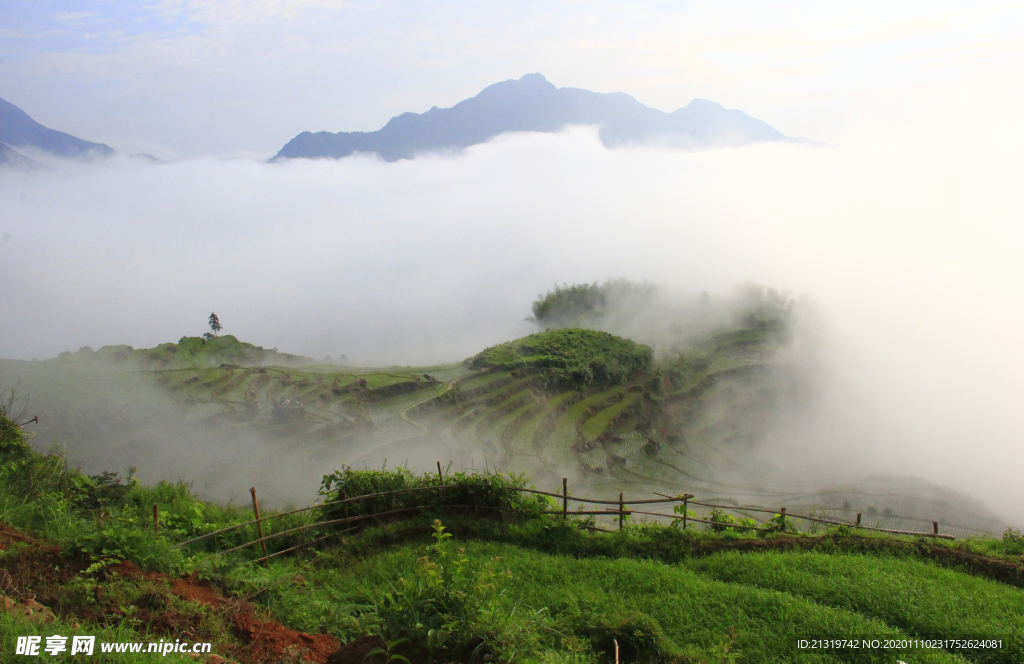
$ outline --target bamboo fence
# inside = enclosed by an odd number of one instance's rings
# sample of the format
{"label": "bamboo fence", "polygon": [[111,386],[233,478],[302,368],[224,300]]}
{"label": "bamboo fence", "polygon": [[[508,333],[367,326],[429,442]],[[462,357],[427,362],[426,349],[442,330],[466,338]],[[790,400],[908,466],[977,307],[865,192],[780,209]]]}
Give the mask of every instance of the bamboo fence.
{"label": "bamboo fence", "polygon": [[[614,517],[620,531],[630,515],[641,515],[672,519],[674,523],[681,523],[683,530],[691,523],[699,523],[722,529],[728,528],[747,531],[773,531],[781,528],[705,519],[690,514],[689,506],[698,506],[721,510],[729,510],[743,514],[753,512],[773,515],[772,519],[784,530],[786,519],[798,519],[824,524],[891,534],[927,537],[951,540],[957,539],[952,535],[939,533],[939,522],[932,521],[932,532],[909,531],[868,526],[862,522],[862,514],[858,513],[855,524],[816,516],[789,513],[783,505],[777,509],[696,501],[693,494],[685,493],[673,496],[657,493],[658,498],[650,499],[626,500],[621,492],[617,500],[578,497],[569,495],[567,478],[563,478],[561,494],[526,488],[517,488],[516,491],[560,499],[561,509],[546,510],[544,514],[568,520],[569,515]],[[444,476],[438,463],[439,485],[394,490],[352,497],[261,517],[255,487],[250,489],[255,519],[207,533],[179,543],[177,547],[184,547],[199,541],[249,526],[256,526],[258,538],[217,553],[225,555],[259,544],[263,555],[254,562],[259,562],[356,530],[359,522],[426,510],[432,506],[427,504],[352,516],[341,518],[320,521],[264,535],[263,524],[281,517],[323,508],[356,503],[376,498],[428,491],[440,491],[443,497],[445,493]],[[345,529],[269,554],[265,543],[280,537],[315,528],[323,528],[329,526],[350,526]],[[682,510],[667,513],[635,509],[631,506],[655,506],[681,503]],[[500,509],[487,506],[471,505],[444,505],[453,509]],[[580,525],[587,530],[602,532],[615,532],[590,523]],[[154,532],[158,530],[157,505],[154,505]],[[611,506],[600,509],[583,510],[586,505]],[[581,509],[569,511],[569,501],[577,503]]]}

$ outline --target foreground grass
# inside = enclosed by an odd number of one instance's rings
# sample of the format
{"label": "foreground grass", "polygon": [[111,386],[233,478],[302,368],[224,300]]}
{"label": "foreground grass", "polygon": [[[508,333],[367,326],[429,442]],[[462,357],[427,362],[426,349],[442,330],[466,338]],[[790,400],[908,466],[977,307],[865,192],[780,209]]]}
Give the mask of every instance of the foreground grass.
{"label": "foreground grass", "polygon": [[781,591],[819,604],[873,616],[914,636],[924,638],[995,638],[1005,640],[1005,661],[1024,662],[1024,590],[949,570],[918,560],[859,555],[829,555],[813,552],[742,554],[728,552],[686,562],[684,567],[720,581],[747,587]]}
{"label": "foreground grass", "polygon": [[[83,627],[61,618],[44,625],[30,623],[0,612],[0,657],[0,662],[21,661],[30,662],[34,660],[53,661],[86,661],[101,664],[136,664],[141,660],[161,661],[170,664],[195,664],[198,659],[179,653],[168,652],[166,656],[160,654],[102,653],[100,643],[147,643],[158,643],[165,639],[152,634],[139,633],[131,625],[105,626],[87,625]],[[43,636],[38,657],[14,655],[17,638],[22,636]],[[91,656],[77,655],[73,658],[69,655],[73,636],[96,636],[96,642]],[[42,650],[46,645],[46,637],[53,635],[67,636],[67,651],[55,657],[49,655]]]}
{"label": "foreground grass", "polygon": [[[889,662],[898,654],[907,662],[963,662],[961,657],[944,652],[864,651],[821,654],[802,652],[797,646],[798,638],[907,638],[908,633],[884,622],[879,616],[844,608],[827,606],[791,593],[721,581],[682,566],[630,559],[574,559],[497,543],[461,542],[470,565],[481,566],[496,556],[512,575],[504,589],[504,610],[535,633],[532,641],[541,647],[530,654],[538,661],[555,656],[554,650],[608,661],[617,640],[625,661],[734,661],[741,654],[743,662]],[[351,567],[344,553],[326,554],[313,566],[300,570],[293,561],[262,572],[259,580],[238,573],[236,580],[252,589],[254,582],[262,583],[262,598],[283,621],[309,630],[327,622],[339,626],[338,616],[316,616],[313,607],[349,607],[348,627],[358,628],[358,611],[393,589],[398,580],[412,575],[417,558],[425,554],[422,546],[409,544],[366,557]],[[302,571],[306,588],[273,583],[273,578],[289,578]],[[352,633],[342,633],[337,636],[351,639]]]}

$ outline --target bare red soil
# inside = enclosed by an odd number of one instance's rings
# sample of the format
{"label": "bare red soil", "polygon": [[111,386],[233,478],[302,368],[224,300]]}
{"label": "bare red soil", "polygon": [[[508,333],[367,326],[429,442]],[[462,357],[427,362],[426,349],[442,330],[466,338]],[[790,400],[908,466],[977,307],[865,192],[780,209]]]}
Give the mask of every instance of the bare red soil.
{"label": "bare red soil", "polygon": [[[242,645],[229,643],[215,644],[215,648],[230,660],[246,664],[276,664],[283,661],[310,664],[326,664],[330,655],[339,649],[339,643],[333,636],[325,634],[313,635],[290,629],[266,616],[260,617],[251,603],[224,594],[208,580],[200,579],[194,575],[180,578],[140,569],[129,560],[109,566],[102,574],[104,581],[119,576],[167,589],[168,593],[204,606],[228,619]],[[0,551],[21,545],[21,552],[4,564],[7,569],[0,569],[0,593],[10,597],[8,610],[24,612],[24,607],[54,608],[59,614],[61,606],[54,593],[85,566],[61,558],[59,550],[0,523]],[[194,635],[199,626],[201,614],[182,612],[167,606],[167,596],[157,592],[141,595],[135,602],[137,612],[132,616],[158,635]],[[119,607],[104,607],[93,614],[77,616],[60,614],[64,618],[84,622],[99,622],[124,615]],[[97,598],[102,601],[103,589],[101,584],[97,588]]]}

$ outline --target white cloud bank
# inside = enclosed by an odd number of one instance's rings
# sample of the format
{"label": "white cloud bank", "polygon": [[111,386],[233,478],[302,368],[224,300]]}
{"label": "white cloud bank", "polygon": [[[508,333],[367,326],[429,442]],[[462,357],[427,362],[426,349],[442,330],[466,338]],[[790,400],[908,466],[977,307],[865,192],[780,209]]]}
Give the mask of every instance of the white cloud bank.
{"label": "white cloud bank", "polygon": [[814,303],[823,315],[823,390],[815,423],[778,445],[799,448],[809,464],[854,463],[952,485],[1000,505],[1024,504],[1020,475],[1024,459],[1024,259],[1024,233],[1019,196],[1024,148],[1019,91],[963,86],[901,136],[829,151],[774,145],[702,153],[685,153],[649,148],[607,152],[588,128],[557,135],[508,136],[455,157],[436,156],[389,164],[369,159],[287,163],[199,160],[159,166],[118,160],[25,174],[5,171],[0,180],[0,357],[46,357],[81,346],[126,343],[141,347],[201,333],[210,310],[219,314],[227,332],[265,346],[316,356],[345,354],[355,362],[408,364],[460,359],[490,344],[528,332],[529,302],[553,283],[624,277],[695,291],[719,292],[748,280],[791,291]]}

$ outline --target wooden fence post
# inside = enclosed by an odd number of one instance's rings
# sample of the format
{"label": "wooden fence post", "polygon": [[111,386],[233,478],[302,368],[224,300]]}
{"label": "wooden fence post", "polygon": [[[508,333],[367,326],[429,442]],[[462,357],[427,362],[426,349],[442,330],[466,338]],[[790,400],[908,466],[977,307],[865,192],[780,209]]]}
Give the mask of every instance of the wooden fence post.
{"label": "wooden fence post", "polygon": [[782,532],[785,532],[786,511],[786,507],[781,507],[780,513],[781,517],[780,523]]}
{"label": "wooden fence post", "polygon": [[938,533],[938,525],[937,521],[933,521],[933,532],[936,536]]}
{"label": "wooden fence post", "polygon": [[683,529],[684,531],[687,527],[688,502],[689,498],[687,493],[683,498],[683,508],[684,506],[683,515]]}
{"label": "wooden fence post", "polygon": [[250,491],[252,498],[252,503],[256,520],[257,529],[263,554],[265,557],[267,554],[267,549],[266,544],[263,538],[264,538],[262,523],[258,507],[257,496],[255,487],[251,487]]}
{"label": "wooden fence post", "polygon": [[856,527],[859,528],[861,527],[862,513],[857,513],[856,520]]}
{"label": "wooden fence post", "polygon": [[158,516],[158,505],[153,503],[153,513],[154,533],[158,533],[159,529]]}
{"label": "wooden fence post", "polygon": [[439,476],[441,492],[443,497],[446,495],[443,475],[440,463],[441,462],[437,461],[437,467]]}
{"label": "wooden fence post", "polygon": [[624,516],[624,508],[623,495],[621,491],[619,497],[619,530],[621,530],[623,526]]}
{"label": "wooden fence post", "polygon": [[568,502],[567,497],[567,478],[563,478],[562,482],[563,504],[563,520],[567,520],[567,506]]}

